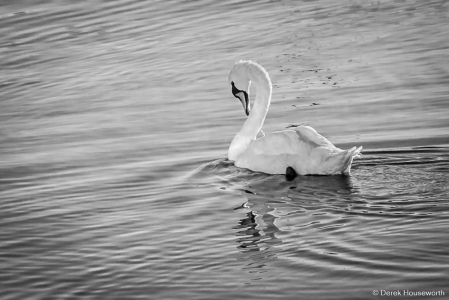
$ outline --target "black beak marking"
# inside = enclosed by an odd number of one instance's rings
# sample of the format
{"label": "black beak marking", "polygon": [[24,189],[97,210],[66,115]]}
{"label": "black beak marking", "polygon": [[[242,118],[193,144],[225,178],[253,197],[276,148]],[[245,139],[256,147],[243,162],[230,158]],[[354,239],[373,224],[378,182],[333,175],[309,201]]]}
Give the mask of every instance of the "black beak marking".
{"label": "black beak marking", "polygon": [[236,94],[242,93],[244,94],[245,100],[245,108],[246,106],[245,112],[248,117],[249,115],[249,109],[248,111],[249,103],[249,98],[247,92],[245,91],[240,90],[236,88],[234,83],[233,81],[231,82],[232,88],[232,93],[234,96],[235,97],[241,101],[240,97]]}

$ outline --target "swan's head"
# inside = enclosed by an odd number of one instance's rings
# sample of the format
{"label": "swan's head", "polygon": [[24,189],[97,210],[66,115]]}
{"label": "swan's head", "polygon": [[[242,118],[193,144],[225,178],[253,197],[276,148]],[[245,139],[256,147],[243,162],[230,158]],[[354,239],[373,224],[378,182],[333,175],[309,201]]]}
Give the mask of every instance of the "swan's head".
{"label": "swan's head", "polygon": [[251,82],[248,76],[247,64],[243,62],[237,62],[232,69],[229,75],[228,80],[232,90],[232,94],[240,101],[247,116],[249,115],[251,107],[250,108],[249,93],[249,87]]}

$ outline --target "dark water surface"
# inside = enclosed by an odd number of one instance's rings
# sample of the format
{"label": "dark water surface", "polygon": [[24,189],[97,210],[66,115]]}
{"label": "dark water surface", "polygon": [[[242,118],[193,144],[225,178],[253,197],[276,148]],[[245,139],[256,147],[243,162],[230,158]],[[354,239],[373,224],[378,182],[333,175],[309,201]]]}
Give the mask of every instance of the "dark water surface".
{"label": "dark water surface", "polygon": [[[441,1],[228,1],[1,1],[0,9],[0,299],[224,299],[449,299],[449,64],[449,1]],[[229,143],[246,118],[227,84],[227,74],[237,59],[253,59],[267,68],[274,85],[273,101],[264,127],[266,133],[293,125],[308,124],[342,148],[364,145],[363,157],[353,163],[352,176],[304,176],[288,182],[283,176],[271,176],[236,168],[225,159]],[[373,290],[439,292],[439,296],[373,296]]]}

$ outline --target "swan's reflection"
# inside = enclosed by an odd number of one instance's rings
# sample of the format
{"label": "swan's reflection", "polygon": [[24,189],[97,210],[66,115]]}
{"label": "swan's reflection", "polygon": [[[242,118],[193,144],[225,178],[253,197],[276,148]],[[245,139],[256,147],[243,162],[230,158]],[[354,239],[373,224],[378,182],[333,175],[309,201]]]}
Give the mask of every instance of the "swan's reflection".
{"label": "swan's reflection", "polygon": [[263,273],[267,271],[263,269],[269,261],[277,258],[277,249],[273,246],[282,242],[276,235],[280,230],[275,224],[277,217],[272,213],[275,209],[267,204],[267,200],[255,197],[248,197],[249,201],[244,203],[239,209],[246,208],[251,208],[250,212],[246,212],[245,217],[240,220],[238,225],[232,228],[237,229],[236,233],[238,246],[237,247],[244,256],[246,263],[243,269],[249,270],[249,273]]}
{"label": "swan's reflection", "polygon": [[[329,194],[340,194],[343,192],[347,194],[356,194],[361,192],[361,186],[353,176],[341,175],[336,175],[334,176],[297,176],[293,181],[284,180],[280,181],[278,178],[275,183],[272,178],[267,178],[251,184],[255,193],[267,193],[273,192],[280,195],[285,194],[292,190],[301,191],[303,196],[310,194],[324,193]],[[302,195],[298,195],[299,198]]]}
{"label": "swan's reflection", "polygon": [[246,214],[246,218],[241,219],[238,226],[234,227],[234,229],[243,229],[236,232],[236,235],[240,237],[235,240],[241,245],[237,246],[244,251],[260,251],[258,244],[262,238],[262,234],[261,234],[259,229],[257,229],[256,216],[257,216],[252,210]]}
{"label": "swan's reflection", "polygon": [[292,181],[287,181],[281,176],[268,176],[249,183],[249,189],[243,190],[243,195],[249,200],[235,209],[239,211],[245,211],[244,216],[233,229],[235,230],[237,247],[243,255],[243,260],[245,264],[243,268],[251,273],[263,273],[268,271],[268,263],[278,258],[282,248],[278,246],[283,243],[280,237],[283,230],[275,223],[281,216],[295,212],[300,208],[306,215],[314,213],[316,210],[332,206],[337,214],[344,213],[344,209],[353,202],[355,196],[360,193],[360,186],[352,176],[302,176]]}

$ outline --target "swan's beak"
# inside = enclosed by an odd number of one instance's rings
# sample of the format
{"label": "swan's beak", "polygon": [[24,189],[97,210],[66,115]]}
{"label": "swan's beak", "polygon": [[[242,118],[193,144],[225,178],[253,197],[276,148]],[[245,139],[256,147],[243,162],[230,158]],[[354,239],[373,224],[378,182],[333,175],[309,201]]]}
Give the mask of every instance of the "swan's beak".
{"label": "swan's beak", "polygon": [[233,95],[239,99],[242,104],[244,110],[247,116],[249,115],[250,109],[250,103],[246,92],[241,91]]}

